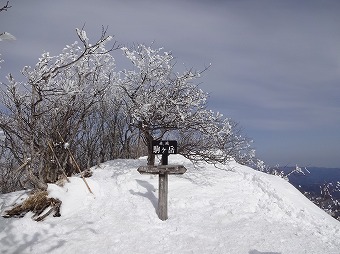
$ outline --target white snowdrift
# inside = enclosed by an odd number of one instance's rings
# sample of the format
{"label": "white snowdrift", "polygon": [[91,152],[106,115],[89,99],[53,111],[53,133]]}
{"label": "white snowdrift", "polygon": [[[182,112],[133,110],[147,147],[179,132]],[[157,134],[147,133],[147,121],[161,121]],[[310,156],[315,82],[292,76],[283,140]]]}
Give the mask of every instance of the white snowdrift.
{"label": "white snowdrift", "polygon": [[[221,170],[205,164],[196,168],[182,157],[171,155],[168,162],[175,164],[184,164],[188,169],[187,173],[181,176],[169,175],[169,219],[165,221],[159,220],[156,213],[158,194],[158,176],[140,175],[137,171],[138,166],[146,164],[146,160],[116,160],[102,164],[100,168],[94,169],[94,175],[87,180],[95,195],[90,194],[81,179],[75,177],[62,188],[54,185],[49,185],[49,195],[60,198],[63,202],[61,210],[62,218],[48,217],[44,222],[34,222],[29,215],[21,219],[7,219],[0,217],[0,253],[149,253],[245,253],[249,254],[264,253],[340,253],[340,223],[315,206],[290,184],[281,178],[264,174],[232,162]],[[24,193],[18,192],[0,196],[0,207],[2,212],[15,202],[19,202]]]}

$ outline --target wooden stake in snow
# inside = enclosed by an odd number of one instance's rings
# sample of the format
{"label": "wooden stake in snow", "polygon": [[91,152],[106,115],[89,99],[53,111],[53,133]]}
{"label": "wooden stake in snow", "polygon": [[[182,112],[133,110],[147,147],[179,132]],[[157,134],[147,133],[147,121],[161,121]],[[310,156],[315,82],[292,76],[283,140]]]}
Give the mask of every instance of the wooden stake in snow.
{"label": "wooden stake in snow", "polygon": [[153,141],[153,154],[162,154],[162,165],[156,166],[142,166],[138,168],[138,172],[142,174],[159,174],[159,190],[158,209],[157,213],[159,218],[163,221],[168,219],[168,211],[167,207],[168,201],[168,174],[184,174],[187,170],[184,166],[180,165],[168,165],[168,158],[169,154],[173,154],[177,152],[177,141]]}
{"label": "wooden stake in snow", "polygon": [[65,145],[64,146],[65,150],[66,148],[68,152],[70,156],[70,157],[73,161],[75,164],[77,169],[81,176],[81,177],[90,193],[93,194],[93,193],[85,178],[82,173],[80,168],[73,155],[71,151],[70,150],[68,145],[66,145],[65,141],[61,135],[59,131],[58,132],[58,133],[62,141]]}
{"label": "wooden stake in snow", "polygon": [[49,140],[48,143],[49,147],[53,154],[54,158],[55,158],[58,165],[64,176],[67,181],[67,182],[71,182],[70,181],[67,176],[65,172],[65,171],[61,165],[61,164],[57,156],[56,155],[52,145]]}

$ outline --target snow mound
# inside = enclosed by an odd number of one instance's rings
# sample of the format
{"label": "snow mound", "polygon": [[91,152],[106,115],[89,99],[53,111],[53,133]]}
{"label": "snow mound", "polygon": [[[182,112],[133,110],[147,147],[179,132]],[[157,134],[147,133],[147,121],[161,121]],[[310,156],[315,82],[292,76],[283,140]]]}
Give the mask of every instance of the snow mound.
{"label": "snow mound", "polygon": [[[50,217],[39,223],[32,220],[29,215],[21,219],[10,219],[0,218],[0,253],[154,253],[245,253],[249,254],[270,253],[340,253],[340,223],[313,204],[289,183],[278,177],[264,174],[240,165],[233,161],[227,165],[217,168],[211,165],[204,164],[194,167],[189,161],[178,155],[171,155],[168,163],[184,165],[188,170],[184,175],[169,175],[168,217],[166,221],[159,220],[156,213],[158,198],[158,176],[140,175],[137,171],[138,167],[146,164],[146,159],[132,160],[117,160],[104,163],[98,168],[93,168],[94,174],[87,181],[94,194],[90,194],[81,178],[72,177],[64,187],[49,184],[49,196],[60,198],[63,202],[61,209],[62,217]],[[2,212],[23,198],[24,192],[0,195],[0,207]]]}

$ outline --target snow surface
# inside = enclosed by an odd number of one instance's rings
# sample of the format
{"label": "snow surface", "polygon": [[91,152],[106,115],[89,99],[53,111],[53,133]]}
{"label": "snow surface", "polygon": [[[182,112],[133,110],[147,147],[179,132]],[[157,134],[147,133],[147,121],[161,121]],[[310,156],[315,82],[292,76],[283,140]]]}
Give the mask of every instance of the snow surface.
{"label": "snow surface", "polygon": [[[61,217],[48,217],[42,222],[36,222],[31,219],[29,214],[20,219],[7,219],[0,217],[0,253],[156,253],[244,253],[248,254],[271,253],[328,253],[340,253],[340,223],[313,204],[291,185],[281,178],[265,174],[233,162],[221,169],[205,164],[196,167],[179,155],[171,155],[168,162],[172,164],[183,164],[189,170],[183,175],[169,175],[169,201],[168,209],[169,219],[165,221],[159,220],[156,211],[158,196],[158,176],[140,175],[137,171],[138,166],[146,164],[146,159],[132,160],[116,160],[101,164],[99,168],[94,168],[94,175],[87,180],[94,193],[90,194],[81,178],[74,177],[70,178],[71,182],[62,187],[49,184],[49,195],[62,199]],[[0,195],[0,208],[2,213],[15,202],[19,202],[26,195],[23,191]]]}

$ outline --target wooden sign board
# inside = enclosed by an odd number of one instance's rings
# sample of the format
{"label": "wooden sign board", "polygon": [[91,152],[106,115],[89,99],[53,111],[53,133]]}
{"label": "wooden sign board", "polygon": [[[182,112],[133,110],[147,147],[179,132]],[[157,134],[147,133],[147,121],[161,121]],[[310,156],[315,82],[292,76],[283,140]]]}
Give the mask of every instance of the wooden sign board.
{"label": "wooden sign board", "polygon": [[173,154],[177,154],[177,141],[173,140],[153,140],[152,143],[152,153],[155,154],[161,154],[166,155]]}
{"label": "wooden sign board", "polygon": [[140,166],[137,170],[139,173],[144,174],[183,174],[188,170],[182,165],[161,165],[157,166]]}

